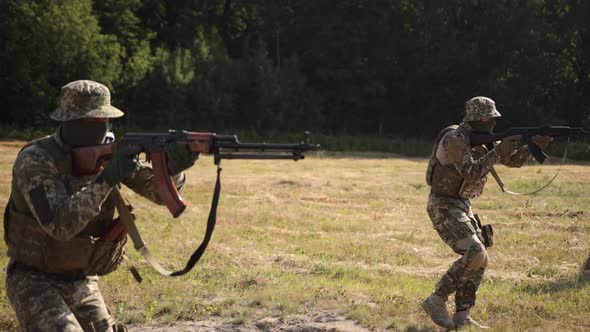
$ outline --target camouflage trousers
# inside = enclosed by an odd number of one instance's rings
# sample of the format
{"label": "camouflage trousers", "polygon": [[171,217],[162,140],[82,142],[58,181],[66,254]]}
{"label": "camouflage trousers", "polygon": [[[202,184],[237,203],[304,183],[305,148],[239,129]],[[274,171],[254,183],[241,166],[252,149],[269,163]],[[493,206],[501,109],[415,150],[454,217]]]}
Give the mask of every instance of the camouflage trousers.
{"label": "camouflage trousers", "polygon": [[92,332],[113,331],[115,322],[108,311],[98,287],[98,277],[96,276],[67,280],[62,277],[51,275],[24,267],[10,262],[7,268],[6,283],[6,293],[15,312],[20,325],[25,331],[77,331]]}
{"label": "camouflage trousers", "polygon": [[482,243],[481,232],[474,220],[469,200],[465,200],[430,194],[427,207],[427,211],[434,227],[443,241],[457,253],[463,257],[456,260],[437,284],[435,292],[444,298],[455,293],[455,302],[457,311],[467,310],[475,305],[476,294],[482,280],[488,261],[487,251]]}

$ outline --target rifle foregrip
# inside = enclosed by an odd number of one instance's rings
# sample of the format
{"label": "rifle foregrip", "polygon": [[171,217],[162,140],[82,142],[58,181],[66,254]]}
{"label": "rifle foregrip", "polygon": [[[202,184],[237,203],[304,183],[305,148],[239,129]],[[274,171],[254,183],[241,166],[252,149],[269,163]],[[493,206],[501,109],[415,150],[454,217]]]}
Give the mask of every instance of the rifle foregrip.
{"label": "rifle foregrip", "polygon": [[216,135],[215,133],[201,132],[187,132],[187,137],[186,137],[189,142],[189,149],[194,153],[201,153],[208,154],[213,152],[213,140]]}
{"label": "rifle foregrip", "polygon": [[160,197],[175,219],[186,209],[186,205],[168,173],[168,170],[166,156],[164,151],[158,152],[151,152],[151,157],[155,181],[156,181],[156,186]]}

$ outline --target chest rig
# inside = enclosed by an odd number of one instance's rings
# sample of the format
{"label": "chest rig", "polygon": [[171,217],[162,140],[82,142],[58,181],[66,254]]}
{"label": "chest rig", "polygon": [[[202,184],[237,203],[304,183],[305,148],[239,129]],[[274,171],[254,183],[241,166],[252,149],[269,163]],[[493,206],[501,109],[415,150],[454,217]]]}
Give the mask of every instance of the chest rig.
{"label": "chest rig", "polygon": [[[436,157],[436,153],[440,143],[445,135],[450,132],[456,130],[463,130],[462,126],[453,125],[443,129],[437,137],[433,147],[426,174],[426,182],[431,188],[431,192],[435,194],[456,198],[472,198],[480,196],[487,181],[487,175],[473,181],[467,181],[459,172],[454,165],[442,165]],[[477,146],[470,149],[474,159],[480,158],[486,154],[487,150],[484,146]],[[470,141],[466,141],[468,147],[470,145]]]}
{"label": "chest rig", "polygon": [[[113,220],[115,206],[113,198],[109,195],[101,207],[101,211],[80,233],[70,240],[65,241],[52,238],[44,231],[30,209],[23,196],[13,179],[11,196],[5,209],[4,218],[5,241],[8,249],[8,256],[20,264],[48,273],[69,276],[104,275],[114,271],[120,263],[123,257],[125,244],[127,240],[126,233],[122,231],[117,220]],[[29,142],[21,151],[34,146],[40,148],[45,151],[55,164],[60,174],[60,180],[64,182],[70,195],[91,181],[91,178],[81,178],[72,176],[72,166],[70,154],[56,142],[55,138],[48,136]]]}

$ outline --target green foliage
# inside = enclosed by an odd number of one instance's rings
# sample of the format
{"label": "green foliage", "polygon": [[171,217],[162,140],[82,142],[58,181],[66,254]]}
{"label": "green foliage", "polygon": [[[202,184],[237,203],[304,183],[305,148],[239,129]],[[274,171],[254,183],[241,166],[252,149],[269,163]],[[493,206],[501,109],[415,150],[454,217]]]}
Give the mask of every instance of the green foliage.
{"label": "green foliage", "polygon": [[91,12],[91,0],[66,0],[61,2],[47,1],[3,1],[0,9],[0,28],[4,46],[0,48],[1,73],[0,88],[3,92],[0,98],[0,102],[6,110],[1,116],[4,123],[15,123],[19,125],[38,125],[44,123],[48,111],[56,106],[56,98],[60,86],[75,79],[90,78],[111,85],[118,77],[121,71],[120,61],[121,47],[114,38],[101,34],[97,19]]}
{"label": "green foliage", "polygon": [[308,130],[339,136],[357,135],[432,137],[442,126],[460,121],[463,102],[476,94],[494,98],[505,118],[515,125],[590,125],[590,22],[584,15],[590,7],[586,1],[445,1],[313,1],[293,0],[217,1],[107,0],[23,1],[7,0],[0,3],[0,63],[0,100],[5,110],[0,116],[2,123],[11,123],[21,128],[45,125],[48,113],[55,108],[59,87],[72,80],[87,78],[106,83],[113,91],[113,103],[126,111],[124,126],[141,129],[187,127],[197,130],[234,131],[279,131],[294,132]]}

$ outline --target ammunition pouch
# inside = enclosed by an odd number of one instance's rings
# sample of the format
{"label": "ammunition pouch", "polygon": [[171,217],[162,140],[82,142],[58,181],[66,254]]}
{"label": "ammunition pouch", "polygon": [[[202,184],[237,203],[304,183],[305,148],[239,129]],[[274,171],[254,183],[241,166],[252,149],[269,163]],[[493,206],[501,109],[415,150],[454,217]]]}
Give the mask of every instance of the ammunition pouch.
{"label": "ammunition pouch", "polygon": [[487,181],[487,175],[477,180],[469,182],[465,181],[464,180],[459,191],[459,196],[465,198],[474,198],[480,196],[482,193],[485,185]]}
{"label": "ammunition pouch", "polygon": [[493,244],[493,229],[492,225],[488,224],[487,225],[483,225],[481,231],[482,231],[483,243],[486,248],[491,247]]}
{"label": "ammunition pouch", "polygon": [[493,229],[492,225],[488,224],[486,225],[482,225],[478,215],[476,213],[474,216],[475,219],[480,232],[481,232],[481,240],[485,247],[487,248],[493,246],[494,243],[493,238]]}

